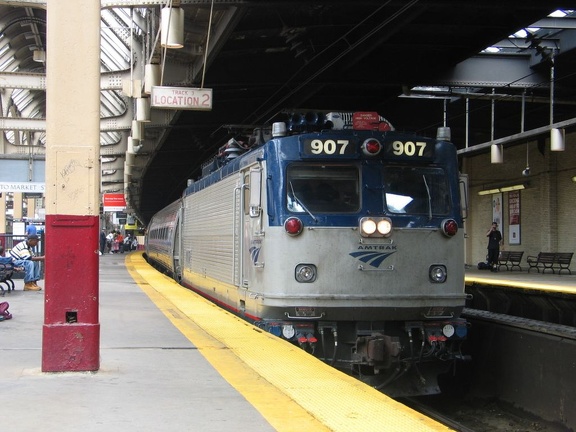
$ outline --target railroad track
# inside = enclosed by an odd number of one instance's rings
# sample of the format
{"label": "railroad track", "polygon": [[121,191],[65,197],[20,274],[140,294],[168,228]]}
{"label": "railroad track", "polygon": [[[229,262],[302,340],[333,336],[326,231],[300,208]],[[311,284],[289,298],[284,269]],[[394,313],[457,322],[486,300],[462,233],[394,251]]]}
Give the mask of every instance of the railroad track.
{"label": "railroad track", "polygon": [[452,429],[459,432],[568,432],[567,428],[557,424],[552,424],[536,417],[531,414],[497,402],[493,400],[489,401],[470,400],[441,395],[410,398],[399,398],[398,401]]}
{"label": "railroad track", "polygon": [[462,365],[451,382],[458,384],[458,389],[467,388],[466,394],[455,398],[448,394],[410,399],[406,404],[434,418],[438,415],[438,421],[455,430],[482,432],[507,431],[542,431],[551,432],[576,430],[576,328],[572,327],[474,309],[465,309],[463,315],[471,324],[465,354],[470,354],[472,358],[470,364]]}
{"label": "railroad track", "polygon": [[463,432],[478,432],[477,430],[471,428],[449,416],[433,408],[427,403],[416,398],[398,398],[397,401],[439,422],[456,431]]}

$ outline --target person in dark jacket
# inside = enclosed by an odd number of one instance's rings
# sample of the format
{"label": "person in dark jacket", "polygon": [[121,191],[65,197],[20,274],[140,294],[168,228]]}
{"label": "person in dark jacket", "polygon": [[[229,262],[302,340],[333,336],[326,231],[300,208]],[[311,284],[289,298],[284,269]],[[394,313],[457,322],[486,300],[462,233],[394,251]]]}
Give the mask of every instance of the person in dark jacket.
{"label": "person in dark jacket", "polygon": [[502,235],[498,228],[498,223],[494,221],[490,229],[487,233],[488,241],[488,250],[487,261],[491,268],[491,271],[497,271],[498,267],[498,260],[500,248],[502,244]]}
{"label": "person in dark jacket", "polygon": [[104,228],[100,231],[99,244],[100,250],[99,248],[100,255],[103,255],[105,251],[107,243],[107,238],[106,233]]}

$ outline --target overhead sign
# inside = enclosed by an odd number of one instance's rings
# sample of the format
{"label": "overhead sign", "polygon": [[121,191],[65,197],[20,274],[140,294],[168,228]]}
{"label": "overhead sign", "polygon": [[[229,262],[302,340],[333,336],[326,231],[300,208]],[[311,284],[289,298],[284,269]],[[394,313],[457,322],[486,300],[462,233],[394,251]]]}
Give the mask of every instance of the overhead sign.
{"label": "overhead sign", "polygon": [[125,196],[121,193],[104,193],[103,196],[103,208],[104,212],[116,212],[125,210],[126,206]]}
{"label": "overhead sign", "polygon": [[41,194],[45,193],[45,183],[37,182],[0,182],[0,192],[14,192],[33,193],[37,193]]}
{"label": "overhead sign", "polygon": [[158,108],[182,110],[212,110],[212,89],[206,89],[179,87],[175,87],[153,86],[151,90],[151,107]]}

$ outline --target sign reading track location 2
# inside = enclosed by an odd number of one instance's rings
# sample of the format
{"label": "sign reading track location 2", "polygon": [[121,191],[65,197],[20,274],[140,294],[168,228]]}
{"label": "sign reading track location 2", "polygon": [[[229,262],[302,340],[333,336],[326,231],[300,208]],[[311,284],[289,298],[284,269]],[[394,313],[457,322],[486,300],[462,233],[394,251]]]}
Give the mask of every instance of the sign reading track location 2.
{"label": "sign reading track location 2", "polygon": [[198,88],[176,87],[153,86],[151,92],[151,107],[164,109],[187,110],[212,110],[212,89]]}

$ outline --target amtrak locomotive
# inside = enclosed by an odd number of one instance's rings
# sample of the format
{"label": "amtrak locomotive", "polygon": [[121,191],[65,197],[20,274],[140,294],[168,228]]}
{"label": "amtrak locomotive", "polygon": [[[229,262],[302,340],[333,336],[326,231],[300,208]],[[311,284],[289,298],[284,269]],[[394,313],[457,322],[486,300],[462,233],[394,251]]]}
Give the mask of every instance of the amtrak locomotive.
{"label": "amtrak locomotive", "polygon": [[437,378],[462,357],[461,348],[469,326],[460,316],[465,304],[464,281],[464,251],[457,153],[451,142],[396,132],[390,123],[376,113],[356,113],[289,114],[284,122],[275,122],[271,128],[257,128],[252,135],[233,137],[203,169],[203,177],[189,185],[180,199],[157,213],[150,221],[146,239],[146,257],[151,264],[172,275],[180,283],[257,326],[299,346],[327,362],[393,395],[431,394],[440,391]]}

